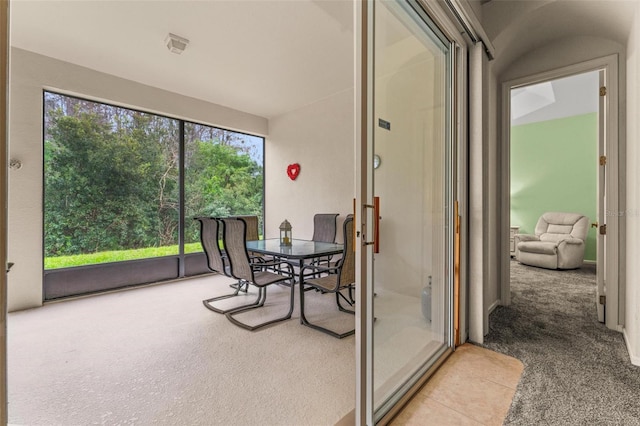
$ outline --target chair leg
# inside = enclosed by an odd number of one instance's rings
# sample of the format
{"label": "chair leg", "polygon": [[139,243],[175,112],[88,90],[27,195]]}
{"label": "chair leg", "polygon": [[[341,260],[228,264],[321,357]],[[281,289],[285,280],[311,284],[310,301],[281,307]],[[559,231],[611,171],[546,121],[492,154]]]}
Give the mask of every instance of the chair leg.
{"label": "chair leg", "polygon": [[250,306],[233,310],[225,314],[228,320],[239,327],[252,331],[254,331],[269,325],[290,319],[294,309],[294,304],[295,284],[292,283],[291,286],[289,310],[287,314],[281,317],[255,325],[250,325],[241,321],[234,317],[234,316],[263,306],[266,299],[267,289],[266,287],[259,287],[259,293],[263,294],[264,298],[260,306]]}
{"label": "chair leg", "polygon": [[260,291],[258,294],[258,296],[255,301],[228,309],[224,310],[213,306],[211,302],[214,302],[231,298],[238,296],[244,285],[247,288],[243,291],[246,293],[248,289],[248,283],[246,282],[239,281],[235,290],[233,293],[212,298],[203,300],[203,305],[208,309],[217,313],[224,314],[230,313],[240,309],[250,308],[256,308],[262,306],[264,303],[264,298]]}
{"label": "chair leg", "polygon": [[355,302],[354,300],[349,300],[349,298],[348,298],[339,291],[337,292],[336,293],[338,306],[341,311],[350,312],[350,310],[343,309],[340,303],[340,298],[344,299],[344,300],[349,306],[353,306]]}
{"label": "chair leg", "polygon": [[354,290],[354,286],[353,285],[349,285],[348,288],[348,292],[349,298],[351,302],[350,304],[353,305],[355,302],[355,298],[353,294]]}
{"label": "chair leg", "polygon": [[[305,315],[304,294],[305,292],[301,284],[300,293],[300,322],[304,325],[322,332],[326,334],[330,335],[339,339],[355,334],[355,329],[348,331],[344,333],[339,333],[327,328],[309,322]],[[339,300],[338,291],[336,295],[338,299],[338,306],[341,311],[353,314],[355,314],[355,312],[347,310],[341,307]]]}
{"label": "chair leg", "polygon": [[237,283],[233,283],[228,286],[235,289],[237,289],[243,293],[247,293],[249,284],[248,283],[248,282],[241,280],[240,279]]}

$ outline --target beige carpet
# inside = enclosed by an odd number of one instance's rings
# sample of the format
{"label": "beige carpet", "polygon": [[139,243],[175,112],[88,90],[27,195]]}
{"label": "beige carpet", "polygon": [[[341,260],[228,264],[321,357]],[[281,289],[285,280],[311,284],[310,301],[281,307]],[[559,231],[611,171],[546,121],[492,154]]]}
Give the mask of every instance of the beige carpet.
{"label": "beige carpet", "polygon": [[[9,423],[24,425],[159,424],[192,425],[332,425],[354,408],[355,378],[354,336],[339,340],[301,325],[298,318],[298,297],[293,319],[256,332],[247,331],[234,326],[223,316],[207,310],[200,300],[228,291],[228,278],[215,276],[195,279],[51,304],[36,309],[8,314]],[[319,306],[315,314],[330,313],[336,316],[332,324],[353,328],[353,316],[336,312],[333,296],[309,292],[309,306]],[[289,288],[276,287],[270,291],[274,309],[286,308]]]}

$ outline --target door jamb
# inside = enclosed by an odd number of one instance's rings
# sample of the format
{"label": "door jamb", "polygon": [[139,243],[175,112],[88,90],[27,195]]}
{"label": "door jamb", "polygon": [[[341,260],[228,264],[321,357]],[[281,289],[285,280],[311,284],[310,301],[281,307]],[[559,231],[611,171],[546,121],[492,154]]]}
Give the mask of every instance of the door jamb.
{"label": "door jamb", "polygon": [[0,210],[0,262],[1,266],[0,273],[0,424],[7,424],[8,418],[7,365],[7,237],[7,220],[8,214],[7,203],[8,195],[7,182],[8,127],[8,119],[9,63],[9,1],[2,0],[0,4],[0,107],[0,168],[2,175],[0,186],[0,196],[2,208]]}
{"label": "door jamb", "polygon": [[[502,199],[501,214],[501,252],[499,257],[501,262],[501,305],[511,304],[510,285],[510,264],[509,246],[510,190],[511,186],[510,177],[510,88],[533,84],[605,68],[607,81],[607,98],[605,109],[607,166],[605,170],[607,202],[606,209],[615,212],[621,212],[619,191],[620,179],[624,179],[624,170],[620,171],[619,146],[626,142],[618,134],[619,122],[619,94],[618,53],[607,56],[503,82],[502,87],[502,156],[501,160],[503,173]],[[607,285],[607,305],[605,323],[608,328],[621,331],[618,313],[620,306],[624,306],[624,300],[620,300],[619,275],[619,247],[625,246],[624,235],[619,234],[620,222],[624,222],[624,216],[617,214],[607,216],[607,237],[605,241],[606,265],[605,281]],[[622,146],[622,153],[627,150]]]}

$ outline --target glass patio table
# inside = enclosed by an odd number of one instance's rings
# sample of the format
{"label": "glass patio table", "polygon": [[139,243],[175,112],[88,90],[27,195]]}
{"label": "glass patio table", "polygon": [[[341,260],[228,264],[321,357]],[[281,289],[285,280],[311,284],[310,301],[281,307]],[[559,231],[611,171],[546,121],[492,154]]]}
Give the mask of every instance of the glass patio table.
{"label": "glass patio table", "polygon": [[248,251],[285,259],[294,265],[301,269],[304,265],[305,261],[332,255],[341,254],[343,251],[343,244],[322,242],[308,240],[292,239],[292,246],[280,246],[279,238],[261,240],[247,241],[246,246]]}

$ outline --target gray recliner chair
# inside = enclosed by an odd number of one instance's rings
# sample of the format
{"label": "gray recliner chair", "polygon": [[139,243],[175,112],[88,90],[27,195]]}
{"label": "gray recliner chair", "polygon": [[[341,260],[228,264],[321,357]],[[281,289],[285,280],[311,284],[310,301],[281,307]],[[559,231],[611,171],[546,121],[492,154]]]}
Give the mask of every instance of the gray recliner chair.
{"label": "gray recliner chair", "polygon": [[523,264],[550,269],[574,269],[582,267],[589,221],[586,216],[574,213],[547,212],[540,217],[535,228],[535,235],[527,234],[519,234],[515,235],[516,253],[516,259]]}

